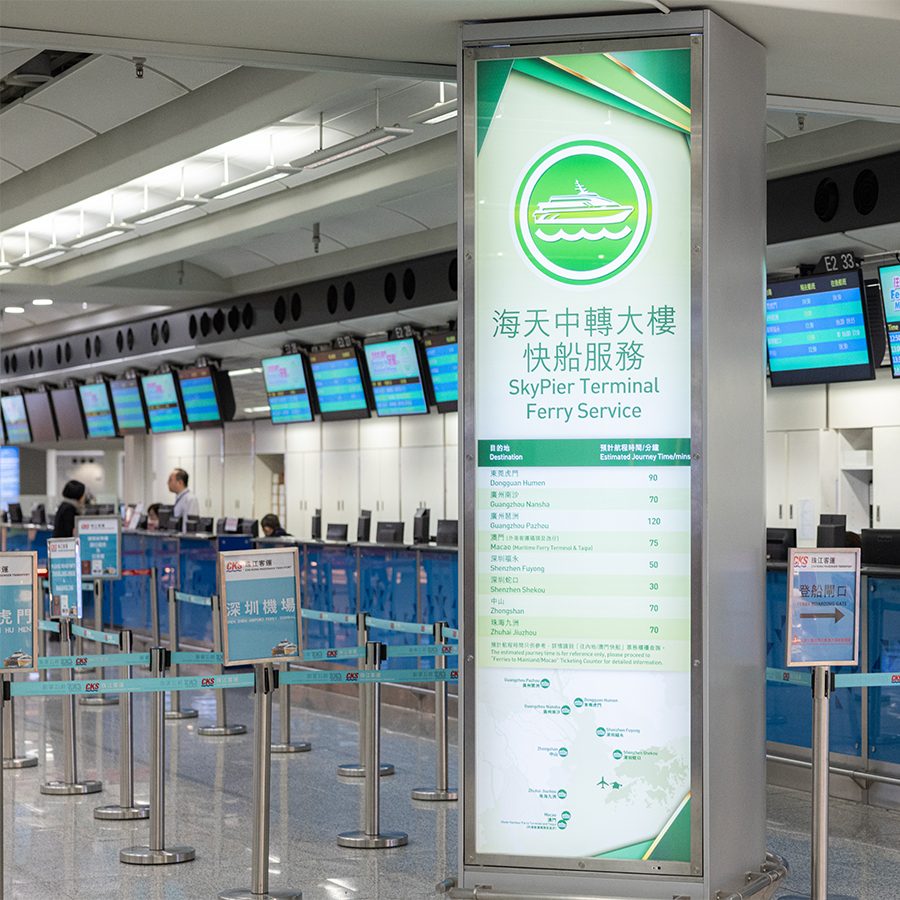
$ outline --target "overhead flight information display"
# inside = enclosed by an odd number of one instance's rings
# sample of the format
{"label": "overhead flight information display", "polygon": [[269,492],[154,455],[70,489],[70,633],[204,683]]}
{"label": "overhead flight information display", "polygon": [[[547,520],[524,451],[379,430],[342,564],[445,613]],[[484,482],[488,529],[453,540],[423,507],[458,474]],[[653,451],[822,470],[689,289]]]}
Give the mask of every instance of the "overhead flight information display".
{"label": "overhead flight information display", "polygon": [[105,382],[80,385],[79,390],[88,434],[90,438],[111,437],[116,437],[116,428],[113,416],[108,389]]}
{"label": "overhead flight information display", "polygon": [[312,421],[313,416],[302,354],[296,353],[262,360],[263,373],[269,402],[271,422],[277,424]]}
{"label": "overhead flight information display", "polygon": [[449,412],[456,411],[458,402],[458,349],[457,336],[454,332],[425,336],[423,340],[437,408],[439,412]]}
{"label": "overhead flight information display", "polygon": [[822,275],[768,284],[766,300],[766,337],[772,387],[781,386],[872,379],[874,375],[866,326],[863,291],[859,271]]}
{"label": "overhead flight information display", "polygon": [[890,355],[893,377],[900,378],[900,264],[880,268],[879,273],[887,333],[888,345]]}
{"label": "overhead flight information display", "polygon": [[31,442],[31,433],[29,427],[24,398],[22,394],[13,394],[2,397],[0,401],[8,440],[10,444],[26,444]]}
{"label": "overhead flight information display", "polygon": [[423,384],[414,338],[410,337],[397,340],[369,343],[364,346],[378,416],[428,413]]}
{"label": "overhead flight information display", "polygon": [[136,379],[113,380],[110,385],[117,420],[121,432],[145,432],[147,427],[146,418],[139,384]]}
{"label": "overhead flight information display", "polygon": [[335,419],[365,417],[369,415],[368,401],[363,383],[359,359],[355,347],[314,352],[310,356],[311,368],[321,415],[323,419]]}
{"label": "overhead flight information display", "polygon": [[143,376],[141,380],[150,422],[151,432],[156,433],[184,431],[184,423],[178,398],[174,375],[170,373],[163,373],[158,375]]}
{"label": "overhead flight information display", "polygon": [[209,367],[198,367],[189,369],[180,370],[178,374],[185,414],[189,424],[212,424],[220,422],[221,418],[212,372]]}

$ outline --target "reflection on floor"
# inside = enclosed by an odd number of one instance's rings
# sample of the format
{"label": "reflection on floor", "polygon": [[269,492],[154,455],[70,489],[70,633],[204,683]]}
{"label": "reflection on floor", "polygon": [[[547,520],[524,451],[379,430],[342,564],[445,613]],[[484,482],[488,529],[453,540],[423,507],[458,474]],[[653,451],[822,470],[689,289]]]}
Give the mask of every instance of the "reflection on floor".
{"label": "reflection on floor", "polygon": [[[166,829],[168,844],[188,844],[196,847],[196,861],[173,866],[137,868],[117,861],[120,848],[148,842],[148,823],[102,822],[92,818],[93,807],[118,801],[118,708],[78,708],[79,777],[102,779],[104,792],[86,797],[49,797],[38,793],[41,781],[61,775],[59,700],[30,698],[17,708],[19,750],[40,757],[38,768],[5,772],[7,898],[35,900],[200,900],[232,887],[250,887],[252,735],[226,738],[200,738],[195,729],[215,716],[211,695],[185,695],[182,703],[200,709],[200,719],[166,723],[168,766]],[[363,784],[336,777],[335,765],[357,758],[356,723],[334,716],[293,709],[293,737],[312,741],[311,753],[273,756],[270,863],[270,888],[302,890],[305,900],[421,900],[433,896],[436,883],[455,873],[457,861],[457,804],[412,802],[410,790],[433,784],[434,750],[432,741],[390,730],[383,734],[383,759],[395,763],[397,775],[382,779],[382,828],[409,832],[409,846],[389,851],[353,851],[336,847],[335,835],[358,827]],[[867,900],[899,900],[900,885],[900,814],[834,800],[832,807],[832,890]],[[808,891],[808,795],[783,789],[769,789],[769,848],[787,857],[793,869],[787,883],[776,895]],[[135,776],[137,800],[148,799],[148,695],[135,695]],[[252,724],[251,695],[233,689],[228,693],[230,720]],[[277,738],[278,716],[276,704],[273,727]],[[454,759],[451,783],[456,784]]]}

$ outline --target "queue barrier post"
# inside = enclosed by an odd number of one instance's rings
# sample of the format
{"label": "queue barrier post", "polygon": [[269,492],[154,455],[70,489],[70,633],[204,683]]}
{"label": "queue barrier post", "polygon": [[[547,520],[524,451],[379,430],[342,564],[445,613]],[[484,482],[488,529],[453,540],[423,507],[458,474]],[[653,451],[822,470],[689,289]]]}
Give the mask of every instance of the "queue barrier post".
{"label": "queue barrier post", "polygon": [[[168,643],[170,652],[174,653],[179,650],[179,611],[175,587],[168,587],[167,594],[169,625]],[[198,710],[191,708],[182,709],[180,701],[180,691],[171,691],[169,695],[169,708],[165,713],[165,719],[170,720],[178,720],[198,717]],[[176,678],[179,674],[179,667],[176,662],[172,667],[173,674]]]}
{"label": "queue barrier post", "polygon": [[[366,733],[368,716],[367,703],[368,692],[360,691],[359,700],[359,763],[352,763],[340,764],[337,769],[339,775],[347,777],[365,777],[366,772],[365,764]],[[369,642],[368,617],[366,613],[360,611],[357,615],[357,647],[367,646]],[[395,771],[394,765],[387,763],[380,763],[380,776],[394,775]],[[367,661],[364,666],[368,668]]]}
{"label": "queue barrier post", "polygon": [[[5,836],[4,831],[5,807],[3,785],[4,779],[0,776],[0,900],[4,900],[5,892],[5,861],[4,854]],[[9,684],[4,678],[0,684],[0,743],[2,743],[4,730],[3,726],[4,714],[6,703],[11,698]]]}
{"label": "queue barrier post", "polygon": [[[403,832],[381,832],[380,827],[380,758],[381,684],[377,681],[363,683],[361,691],[367,693],[368,720],[365,737],[365,753],[363,760],[365,771],[363,822],[363,830],[340,833],[337,838],[338,846],[356,849],[384,849],[407,845],[409,836]],[[387,654],[387,646],[379,642],[366,642],[366,669],[378,671]]]}
{"label": "queue barrier post", "polygon": [[[447,681],[437,681],[435,685],[435,734],[436,756],[436,788],[416,788],[411,792],[412,799],[423,801],[455,801],[459,798],[457,790],[448,786],[449,776],[448,717],[447,707],[448,685]],[[434,626],[434,642],[439,648],[443,648],[445,641],[444,629],[448,627],[447,622],[436,622]],[[446,657],[442,652],[435,659],[435,669],[446,669]]]}
{"label": "queue barrier post", "polygon": [[[165,729],[164,724],[165,702],[164,691],[160,690],[153,693],[150,738],[150,810],[149,814],[150,836],[148,845],[134,846],[121,850],[119,856],[120,862],[135,865],[165,865],[195,860],[195,849],[188,846],[165,847]],[[158,678],[164,678],[168,654],[165,648],[157,646],[150,649],[151,675]]]}
{"label": "queue barrier post", "polygon": [[251,888],[226,890],[218,894],[219,900],[303,900],[300,891],[270,891],[268,883],[269,873],[269,831],[270,809],[272,715],[272,694],[277,686],[275,670],[268,664],[258,664],[254,666],[256,700],[254,715],[255,735],[253,805],[253,819]]}
{"label": "queue barrier post", "polygon": [[[103,582],[99,579],[94,579],[93,586],[95,611],[94,620],[95,631],[102,632],[103,628],[103,603],[104,597]],[[80,705],[91,707],[101,707],[119,704],[119,696],[107,694],[90,695],[81,696],[78,701]],[[101,643],[99,652],[103,655],[106,651],[105,645]],[[100,666],[100,677],[103,678],[103,668]]]}
{"label": "queue barrier post", "polygon": [[[93,817],[103,820],[131,820],[148,818],[150,813],[148,804],[134,802],[133,731],[133,699],[131,693],[125,693],[120,704],[120,735],[119,766],[120,792],[119,803],[95,808]],[[131,630],[127,629],[120,633],[120,649],[122,653],[131,654],[133,647],[133,635]],[[122,677],[131,680],[133,673],[131,665],[123,667]]]}
{"label": "queue barrier post", "polygon": [[[291,742],[291,688],[289,684],[278,683],[278,696],[280,727],[279,742],[271,744],[271,753],[294,753],[311,751],[311,743],[306,741]],[[283,666],[283,672],[289,672],[290,664],[286,662]]]}
{"label": "queue barrier post", "polygon": [[[3,704],[2,769],[19,769],[35,767],[38,763],[37,757],[24,755],[18,755],[16,750],[15,711],[14,699],[10,693],[9,701]],[[4,676],[3,681],[11,684],[14,675]],[[9,693],[9,689],[4,687],[4,693]]]}
{"label": "queue barrier post", "polygon": [[[95,793],[102,790],[102,783],[97,780],[78,781],[77,774],[76,731],[75,712],[75,694],[67,694],[62,699],[63,745],[63,756],[64,774],[62,780],[48,781],[40,787],[41,794],[51,795],[75,795]],[[60,647],[66,646],[67,655],[73,655],[71,620],[63,617],[60,621]],[[73,681],[72,669],[64,668],[61,676],[63,680]]]}
{"label": "queue barrier post", "polygon": [[149,583],[151,622],[151,634],[154,646],[161,646],[161,639],[159,609],[158,594],[158,573],[155,565],[150,568],[150,585]]}
{"label": "queue barrier post", "polygon": [[[246,724],[227,724],[226,691],[216,691],[216,724],[197,727],[197,733],[202,736],[221,737],[226,737],[246,734],[247,730]],[[220,653],[224,650],[221,633],[220,600],[216,594],[210,598],[212,614],[213,642],[214,651]],[[218,675],[222,675],[225,667],[218,665]]]}

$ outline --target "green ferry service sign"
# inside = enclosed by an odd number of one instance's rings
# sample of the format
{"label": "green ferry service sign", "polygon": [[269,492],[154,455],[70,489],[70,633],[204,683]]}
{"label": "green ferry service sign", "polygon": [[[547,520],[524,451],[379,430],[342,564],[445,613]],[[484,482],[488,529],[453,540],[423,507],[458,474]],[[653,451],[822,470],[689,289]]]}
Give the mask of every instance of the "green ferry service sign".
{"label": "green ferry service sign", "polygon": [[652,230],[653,203],[650,182],[644,170],[631,153],[606,141],[587,137],[566,141],[546,149],[530,166],[519,183],[514,202],[514,224],[519,246],[529,261],[542,273],[552,279],[568,284],[595,284],[617,276],[638,258]]}

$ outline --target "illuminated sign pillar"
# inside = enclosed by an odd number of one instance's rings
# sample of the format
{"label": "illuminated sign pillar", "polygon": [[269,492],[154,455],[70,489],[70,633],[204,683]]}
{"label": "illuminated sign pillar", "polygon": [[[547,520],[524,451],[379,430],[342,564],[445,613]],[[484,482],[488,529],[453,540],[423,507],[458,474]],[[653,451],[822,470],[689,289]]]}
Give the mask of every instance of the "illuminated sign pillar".
{"label": "illuminated sign pillar", "polygon": [[454,896],[560,896],[707,898],[740,888],[765,859],[763,345],[765,78],[763,48],[710,12],[463,25],[461,80],[463,503],[463,798],[460,878]]}

